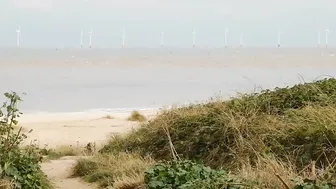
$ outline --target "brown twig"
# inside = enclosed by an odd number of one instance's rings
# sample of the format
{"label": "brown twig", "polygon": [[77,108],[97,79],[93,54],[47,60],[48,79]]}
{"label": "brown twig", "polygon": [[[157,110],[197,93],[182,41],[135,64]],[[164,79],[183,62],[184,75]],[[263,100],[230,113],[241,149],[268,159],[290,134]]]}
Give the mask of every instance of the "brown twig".
{"label": "brown twig", "polygon": [[276,175],[278,179],[282,182],[286,189],[290,189],[289,185],[284,181],[278,173],[274,174]]}
{"label": "brown twig", "polygon": [[166,134],[169,141],[170,148],[172,153],[173,158],[176,160],[176,159],[180,159],[176,150],[172,142],[169,132],[168,128],[164,126],[162,126],[165,132],[165,134]]}
{"label": "brown twig", "polygon": [[317,179],[316,172],[316,161],[312,161],[311,166],[311,180],[317,181],[315,180]]}

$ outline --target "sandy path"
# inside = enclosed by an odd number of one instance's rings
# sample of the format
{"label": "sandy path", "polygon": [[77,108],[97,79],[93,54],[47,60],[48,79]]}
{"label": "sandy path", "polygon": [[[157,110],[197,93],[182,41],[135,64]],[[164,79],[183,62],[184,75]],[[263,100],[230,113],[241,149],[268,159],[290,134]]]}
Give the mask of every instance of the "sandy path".
{"label": "sandy path", "polygon": [[[80,113],[67,113],[65,114],[44,114],[24,115],[20,120],[20,125],[22,125],[25,131],[33,130],[33,132],[28,134],[28,137],[25,141],[26,144],[33,142],[41,147],[54,148],[65,145],[80,146],[84,146],[89,142],[97,143],[97,147],[104,143],[109,135],[115,133],[125,133],[140,125],[136,122],[127,121],[127,118],[131,113],[124,113],[112,114],[113,119],[104,118],[105,113],[96,114]],[[41,164],[43,171],[55,185],[57,189],[93,189],[98,186],[86,183],[79,178],[68,178],[71,174],[71,169],[76,162],[78,157],[64,157],[57,160],[53,160]],[[140,112],[150,119],[156,115],[156,111]]]}
{"label": "sandy path", "polygon": [[58,160],[51,160],[50,162],[42,163],[41,165],[43,170],[50,180],[54,183],[56,187],[54,188],[59,189],[91,189],[98,188],[98,186],[91,184],[86,183],[79,178],[69,178],[70,175],[71,177],[71,168],[75,165],[76,161],[77,161],[75,157],[64,157]]}

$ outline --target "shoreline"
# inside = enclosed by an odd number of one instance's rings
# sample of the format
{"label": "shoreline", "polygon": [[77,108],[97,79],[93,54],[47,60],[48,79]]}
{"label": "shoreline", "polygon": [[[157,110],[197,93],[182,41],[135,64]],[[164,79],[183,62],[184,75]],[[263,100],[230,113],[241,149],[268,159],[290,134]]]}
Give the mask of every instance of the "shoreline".
{"label": "shoreline", "polygon": [[134,108],[116,109],[95,109],[86,111],[64,112],[48,112],[44,111],[24,113],[20,116],[19,121],[19,123],[37,123],[55,121],[72,121],[86,119],[96,119],[101,118],[105,116],[110,115],[117,118],[121,118],[126,119],[133,111],[137,111],[145,115],[151,115],[154,113],[159,112],[165,109],[170,109],[170,107],[166,107],[168,108],[146,108],[138,109]]}

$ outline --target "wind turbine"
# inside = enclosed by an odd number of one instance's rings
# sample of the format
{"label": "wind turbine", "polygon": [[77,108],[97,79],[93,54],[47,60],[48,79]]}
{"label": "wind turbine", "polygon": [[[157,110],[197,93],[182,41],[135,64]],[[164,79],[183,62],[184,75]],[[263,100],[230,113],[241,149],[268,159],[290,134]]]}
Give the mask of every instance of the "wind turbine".
{"label": "wind turbine", "polygon": [[125,29],[126,28],[122,29],[122,48],[126,47],[125,46]]}
{"label": "wind turbine", "polygon": [[81,48],[83,48],[83,39],[84,33],[82,29],[81,34],[81,39],[80,40],[81,44]]}
{"label": "wind turbine", "polygon": [[318,49],[320,46],[320,34],[321,34],[320,30],[318,30],[317,35],[317,41]]}
{"label": "wind turbine", "polygon": [[240,47],[243,47],[243,33],[241,31],[240,38]]}
{"label": "wind turbine", "polygon": [[17,35],[17,47],[20,47],[20,38],[21,30],[19,25],[17,31],[16,29]]}
{"label": "wind turbine", "polygon": [[162,32],[161,35],[160,44],[162,48],[163,46],[163,40],[164,32]]}
{"label": "wind turbine", "polygon": [[329,29],[329,28],[325,30],[326,37],[325,35],[326,39],[326,47],[328,47],[328,38],[331,32]]}
{"label": "wind turbine", "polygon": [[92,28],[89,32],[89,48],[92,48]]}
{"label": "wind turbine", "polygon": [[196,47],[196,31],[194,27],[193,34],[193,47]]}
{"label": "wind turbine", "polygon": [[226,28],[225,33],[225,48],[227,48],[227,38],[228,28]]}
{"label": "wind turbine", "polygon": [[278,31],[277,37],[278,49],[281,45],[280,46],[281,41],[281,35],[284,34],[280,31]]}

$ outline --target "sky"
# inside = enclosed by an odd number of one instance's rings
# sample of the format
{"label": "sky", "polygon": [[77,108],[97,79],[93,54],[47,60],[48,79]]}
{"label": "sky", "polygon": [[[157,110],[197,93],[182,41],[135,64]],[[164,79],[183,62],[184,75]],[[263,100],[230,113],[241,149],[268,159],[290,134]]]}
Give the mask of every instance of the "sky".
{"label": "sky", "polygon": [[317,31],[321,29],[321,43],[325,45],[325,29],[330,27],[331,32],[329,36],[329,46],[336,46],[336,0],[330,0],[0,0],[0,47],[12,47],[16,45],[16,29],[20,24],[21,30],[21,46],[29,48],[76,48],[80,46],[80,40],[81,30],[84,30],[84,46],[87,47],[89,39],[88,32],[92,27],[92,47],[107,48],[121,47],[121,29],[126,28],[125,42],[127,47],[159,47],[161,32],[164,32],[163,40],[165,46],[185,48],[191,47],[193,42],[192,31],[196,28],[196,45],[201,46],[219,47],[224,46],[224,37],[225,29],[228,28],[228,46],[238,46],[241,32],[245,46],[277,46],[277,30],[282,32],[281,42],[282,46],[317,46]]}

